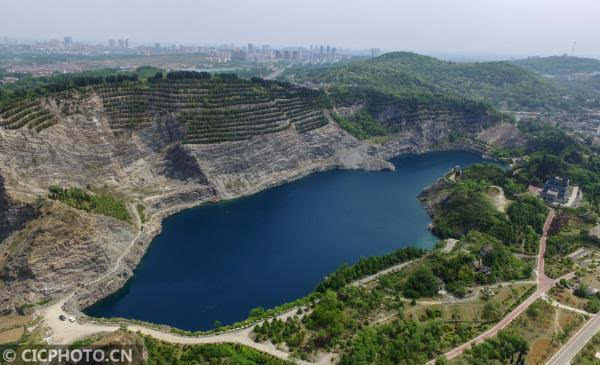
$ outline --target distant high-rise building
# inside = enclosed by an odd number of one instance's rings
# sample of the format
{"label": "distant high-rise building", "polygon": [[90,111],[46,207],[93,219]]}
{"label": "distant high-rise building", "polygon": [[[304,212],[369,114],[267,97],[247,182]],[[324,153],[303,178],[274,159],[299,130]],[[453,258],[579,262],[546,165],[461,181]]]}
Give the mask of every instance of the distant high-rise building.
{"label": "distant high-rise building", "polygon": [[248,55],[253,55],[255,52],[255,48],[253,44],[252,43],[248,43],[247,50]]}
{"label": "distant high-rise building", "polygon": [[262,54],[266,57],[271,57],[271,47],[268,45],[263,45],[262,48]]}
{"label": "distant high-rise building", "polygon": [[284,50],[284,59],[291,59],[291,52],[288,50]]}
{"label": "distant high-rise building", "polygon": [[71,36],[68,36],[64,37],[64,45],[66,48],[70,48],[73,44],[73,41]]}
{"label": "distant high-rise building", "polygon": [[125,48],[125,43],[123,39],[119,39],[118,42],[118,47],[121,48]]}
{"label": "distant high-rise building", "polygon": [[320,55],[323,56],[324,52],[324,47],[322,44],[320,47]]}
{"label": "distant high-rise building", "polygon": [[155,48],[158,49],[162,48],[161,47],[160,43],[158,42],[155,43]]}
{"label": "distant high-rise building", "polygon": [[277,59],[281,59],[282,57],[282,52],[279,50],[275,50],[275,58]]}
{"label": "distant high-rise building", "polygon": [[295,60],[299,60],[300,58],[300,51],[296,50],[292,51],[292,58]]}
{"label": "distant high-rise building", "polygon": [[326,48],[326,53],[329,58],[331,55],[331,47],[328,45]]}
{"label": "distant high-rise building", "polygon": [[129,48],[129,40],[127,39],[126,38],[124,42],[125,48]]}
{"label": "distant high-rise building", "polygon": [[335,57],[337,49],[334,47],[333,47],[331,51],[332,58],[333,57]]}
{"label": "distant high-rise building", "polygon": [[231,54],[231,59],[234,60],[238,60],[242,61],[246,60],[247,56],[247,53],[243,50],[233,50]]}
{"label": "distant high-rise building", "polygon": [[110,48],[114,48],[116,47],[116,43],[114,39],[109,39],[109,46]]}
{"label": "distant high-rise building", "polygon": [[373,58],[379,56],[380,52],[380,49],[376,48],[371,48],[371,57]]}

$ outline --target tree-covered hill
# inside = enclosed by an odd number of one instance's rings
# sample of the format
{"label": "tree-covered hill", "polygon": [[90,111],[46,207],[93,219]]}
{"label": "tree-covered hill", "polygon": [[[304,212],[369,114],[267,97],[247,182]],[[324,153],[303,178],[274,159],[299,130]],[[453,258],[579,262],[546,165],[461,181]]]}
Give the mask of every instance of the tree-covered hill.
{"label": "tree-covered hill", "polygon": [[542,74],[553,75],[565,75],[579,73],[589,73],[600,72],[600,60],[592,58],[570,57],[572,56],[564,56],[536,57],[512,61],[510,62],[514,64],[534,71]]}
{"label": "tree-covered hill", "polygon": [[563,94],[569,96],[573,101],[573,105],[592,107],[596,107],[600,106],[600,60],[591,58],[584,58],[564,56],[551,56],[553,57],[531,58],[513,61],[512,63],[543,75],[563,91]]}
{"label": "tree-covered hill", "polygon": [[418,95],[440,95],[461,97],[484,102],[497,106],[535,108],[556,105],[560,102],[560,93],[557,87],[532,71],[504,62],[457,63],[444,61],[431,57],[405,52],[392,52],[373,59],[336,66],[298,67],[289,69],[284,75],[297,82],[310,81],[323,82],[337,88],[360,88],[371,89],[397,96]]}

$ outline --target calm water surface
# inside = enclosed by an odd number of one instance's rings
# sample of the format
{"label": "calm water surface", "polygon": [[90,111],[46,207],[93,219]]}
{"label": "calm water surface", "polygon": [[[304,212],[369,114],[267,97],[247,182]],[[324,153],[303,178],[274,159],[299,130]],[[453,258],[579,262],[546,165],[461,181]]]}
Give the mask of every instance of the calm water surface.
{"label": "calm water surface", "polygon": [[431,221],[417,198],[422,189],[456,165],[463,167],[483,161],[479,155],[463,152],[444,152],[413,156],[405,156],[392,160],[396,167],[395,172],[374,172],[338,170],[315,174],[298,181],[243,198],[186,210],[164,220],[162,233],[155,238],[132,278],[123,289],[85,310],[89,316],[122,317],[170,325],[187,330],[210,330],[215,320],[228,324],[245,319],[250,309],[259,306],[269,308],[301,297],[311,292],[322,278],[344,263],[353,263],[361,257],[384,254],[405,246],[431,248],[437,240],[426,228]]}

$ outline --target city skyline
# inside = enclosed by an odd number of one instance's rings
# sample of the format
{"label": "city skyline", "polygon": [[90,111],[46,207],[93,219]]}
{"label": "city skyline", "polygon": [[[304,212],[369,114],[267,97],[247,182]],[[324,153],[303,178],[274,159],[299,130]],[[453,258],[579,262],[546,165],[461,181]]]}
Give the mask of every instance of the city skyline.
{"label": "city skyline", "polygon": [[[282,5],[273,1],[261,0],[250,4],[227,0],[202,4],[181,0],[168,4],[161,1],[143,2],[139,0],[124,2],[108,0],[101,4],[64,1],[59,8],[48,1],[11,0],[0,3],[0,12],[14,15],[4,20],[2,35],[22,39],[61,39],[68,34],[75,39],[104,43],[108,39],[129,39],[139,44],[165,43],[217,45],[234,42],[238,45],[249,43],[296,47],[313,44],[330,44],[340,48],[362,49],[405,50],[422,53],[522,55],[527,56],[561,54],[570,52],[573,42],[577,41],[576,55],[599,56],[600,50],[596,38],[600,31],[600,24],[592,18],[600,12],[600,4],[591,0],[577,0],[567,3],[554,0],[533,0],[524,5],[514,0],[498,4],[491,1],[473,2],[460,0],[450,6],[440,1],[405,1],[391,5],[379,0],[368,2],[353,0],[344,3],[343,7],[331,1],[309,1]],[[143,14],[137,11],[143,7]]]}

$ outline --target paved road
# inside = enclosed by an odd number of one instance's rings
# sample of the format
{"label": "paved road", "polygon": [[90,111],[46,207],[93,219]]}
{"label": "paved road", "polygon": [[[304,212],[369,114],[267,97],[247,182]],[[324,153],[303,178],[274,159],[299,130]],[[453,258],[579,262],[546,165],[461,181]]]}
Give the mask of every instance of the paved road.
{"label": "paved road", "polygon": [[[250,336],[255,325],[261,322],[252,325],[218,334],[195,337],[178,335],[139,325],[126,325],[129,330],[145,334],[167,342],[187,344],[232,343],[238,343],[258,350],[284,360],[289,360],[289,353],[279,350],[271,342],[255,343]],[[52,336],[48,339],[48,343],[59,344],[69,344],[77,340],[99,333],[116,331],[120,328],[120,324],[102,324],[94,322],[80,322],[60,321],[59,315],[70,316],[63,308],[64,304],[75,294],[72,292],[57,302],[39,311],[45,323],[52,331]],[[397,271],[420,259],[415,259],[383,270],[377,273],[355,281],[349,285],[358,285],[367,283],[385,274]],[[95,283],[107,277],[118,269],[128,250],[134,245],[141,235],[141,230],[132,241],[127,249],[116,261],[113,267],[100,277],[87,284]],[[297,314],[297,306],[277,316],[282,321]],[[333,354],[324,354],[317,360],[317,364],[329,364]],[[138,226],[142,226],[137,212],[133,210]],[[296,360],[297,364],[310,365],[307,361]],[[159,215],[158,211],[149,218],[152,219]]]}
{"label": "paved road", "polygon": [[571,194],[567,202],[567,203],[564,204],[565,207],[572,207],[575,202],[577,197],[579,193],[579,187],[575,186],[573,189]]}
{"label": "paved road", "polygon": [[[513,321],[517,317],[522,313],[534,302],[550,289],[554,285],[555,281],[547,277],[544,273],[544,257],[546,246],[547,232],[555,215],[554,210],[550,208],[549,213],[543,228],[543,233],[540,239],[537,268],[537,288],[535,293],[529,297],[503,319],[487,331],[473,339],[451,350],[444,354],[447,359],[451,359],[461,354],[472,346],[480,343],[496,335]],[[426,364],[436,364],[434,359]]]}
{"label": "paved road", "polygon": [[565,365],[570,364],[573,359],[577,354],[591,339],[594,335],[600,331],[600,314],[596,314],[592,319],[585,324],[551,359],[545,365]]}
{"label": "paved road", "polygon": [[[258,343],[254,342],[250,336],[254,326],[249,327],[216,335],[212,335],[195,337],[178,335],[139,325],[127,325],[128,329],[134,332],[139,332],[170,343],[191,344],[234,343],[241,344],[258,350],[284,360],[289,360],[289,354],[276,348],[275,346],[268,342]],[[120,324],[100,324],[91,322],[87,323],[61,321],[58,317],[61,315],[70,316],[62,308],[63,304],[71,297],[69,296],[49,307],[42,313],[46,325],[53,330],[52,343],[57,344],[69,344],[76,340],[91,336],[98,333],[109,332],[114,332],[120,328]],[[278,318],[285,321],[289,317],[296,315],[297,309],[293,309],[278,316]],[[310,363],[305,361],[298,361],[297,364],[310,365]]]}
{"label": "paved road", "polygon": [[[271,343],[255,343],[250,337],[253,326],[217,335],[198,337],[190,337],[177,335],[138,325],[128,325],[127,327],[131,330],[140,332],[168,342],[194,344],[217,343],[238,343],[254,348],[282,359],[289,359],[289,354],[276,348]],[[545,276],[544,271],[544,256],[546,245],[546,237],[548,229],[554,217],[554,212],[551,208],[544,226],[543,234],[540,240],[537,269],[537,282],[538,286],[536,292],[522,303],[506,317],[489,330],[472,340],[444,354],[449,359],[454,358],[472,346],[494,336],[554,285],[555,281]],[[119,325],[104,325],[93,323],[85,323],[62,321],[58,319],[59,314],[69,315],[62,310],[64,304],[73,293],[41,311],[47,326],[51,328],[53,332],[52,343],[67,344],[79,339],[101,332],[111,332],[118,329]],[[399,269],[411,263],[407,262],[384,270],[378,273],[356,281],[353,285],[360,284],[373,280],[379,276]],[[277,317],[283,319],[296,313],[295,308]],[[114,271],[120,265],[121,257],[113,269]],[[139,239],[139,234],[132,241],[131,246]],[[300,364],[306,365],[311,364],[300,360]],[[433,360],[427,364],[434,364]],[[600,319],[597,320],[600,326]]]}

